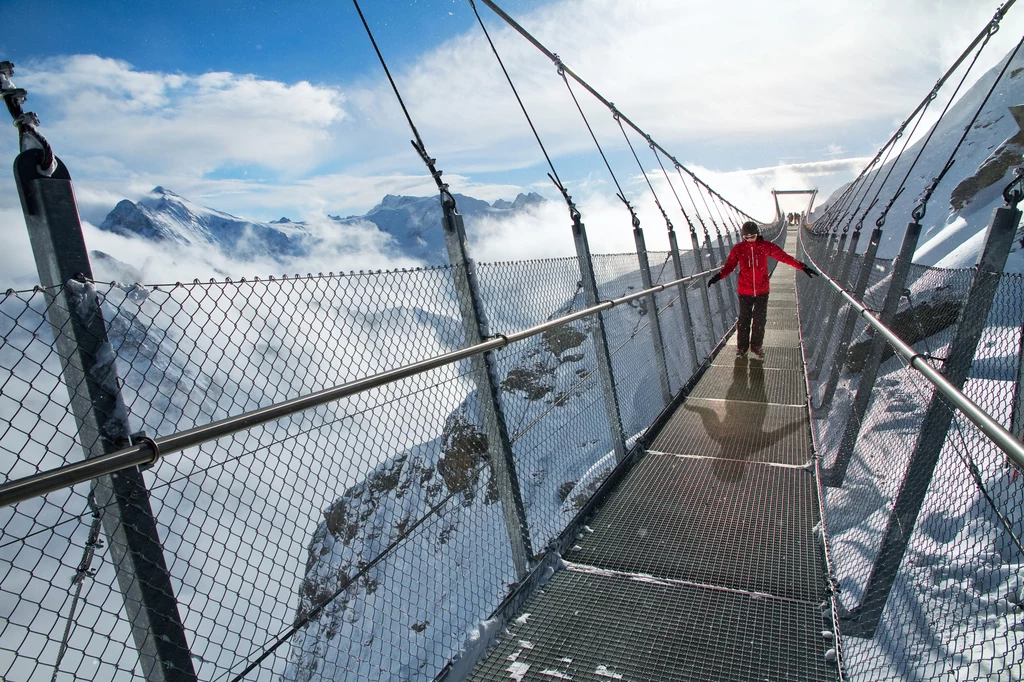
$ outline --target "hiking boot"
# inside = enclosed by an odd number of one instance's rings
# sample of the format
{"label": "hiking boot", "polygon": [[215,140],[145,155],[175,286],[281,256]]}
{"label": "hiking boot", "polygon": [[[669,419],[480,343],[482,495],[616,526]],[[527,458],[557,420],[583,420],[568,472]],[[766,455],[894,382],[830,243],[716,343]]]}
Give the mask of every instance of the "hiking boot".
{"label": "hiking boot", "polygon": [[763,353],[761,347],[757,346],[752,346],[750,349],[752,355],[755,359],[762,360],[763,358]]}

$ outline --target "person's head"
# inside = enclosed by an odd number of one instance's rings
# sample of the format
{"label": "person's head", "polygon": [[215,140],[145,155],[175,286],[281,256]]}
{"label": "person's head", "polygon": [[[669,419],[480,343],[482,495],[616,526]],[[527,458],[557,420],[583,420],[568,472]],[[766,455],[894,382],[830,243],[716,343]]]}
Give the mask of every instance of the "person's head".
{"label": "person's head", "polygon": [[755,241],[759,235],[759,227],[754,221],[746,221],[741,228],[741,235],[744,240]]}

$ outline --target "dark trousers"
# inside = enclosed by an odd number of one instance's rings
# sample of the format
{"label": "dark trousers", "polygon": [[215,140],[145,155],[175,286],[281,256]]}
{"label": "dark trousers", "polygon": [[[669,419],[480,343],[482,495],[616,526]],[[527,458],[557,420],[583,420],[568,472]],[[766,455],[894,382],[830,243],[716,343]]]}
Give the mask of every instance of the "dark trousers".
{"label": "dark trousers", "polygon": [[739,312],[737,324],[737,349],[744,351],[751,347],[761,347],[764,337],[767,313],[767,306],[769,293],[754,296],[738,295]]}

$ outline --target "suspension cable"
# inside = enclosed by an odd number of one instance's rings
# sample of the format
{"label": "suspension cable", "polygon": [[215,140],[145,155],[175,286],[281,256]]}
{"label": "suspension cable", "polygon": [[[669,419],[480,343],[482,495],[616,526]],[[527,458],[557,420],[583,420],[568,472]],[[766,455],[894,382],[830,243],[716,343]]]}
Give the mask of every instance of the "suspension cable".
{"label": "suspension cable", "polygon": [[415,138],[411,143],[424,162],[436,184],[441,196],[442,206],[447,209],[455,210],[455,200],[449,189],[448,185],[441,180],[442,171],[436,169],[436,160],[427,154],[424,143],[393,78],[365,17],[357,0],[352,1],[374,49]]}
{"label": "suspension cable", "polygon": [[514,84],[490,36],[473,0],[468,1],[485,36],[503,72],[545,158],[550,169],[549,177],[560,192],[567,204],[572,220],[578,222],[581,216],[567,189],[561,181],[550,157]]}
{"label": "suspension cable", "polygon": [[593,130],[574,93],[562,67],[561,63],[556,54],[555,58],[558,65],[558,73],[562,78],[569,92],[604,163],[618,191],[617,196],[625,205],[631,215],[632,223],[634,228],[638,228],[640,223],[637,215],[634,209],[630,203],[625,197],[624,193],[610,164]]}
{"label": "suspension cable", "polygon": [[651,182],[645,171],[625,130],[620,117],[616,116],[615,119],[619,126],[621,131],[634,158],[637,162],[639,168],[652,194],[655,203],[665,220],[669,231],[673,230],[672,224],[655,191]]}
{"label": "suspension cable", "polygon": [[695,238],[696,234],[695,226],[686,211],[675,187],[661,160],[661,156],[653,142],[650,142],[649,145],[670,188],[689,227],[692,236]]}
{"label": "suspension cable", "polygon": [[14,72],[14,64],[9,61],[1,61],[0,66],[0,93],[18,130],[20,151],[24,152],[30,149],[41,149],[43,153],[42,163],[38,169],[41,174],[50,178],[57,168],[57,160],[47,140],[35,128],[40,125],[38,117],[34,112],[24,112],[21,105],[27,100],[27,92],[21,88],[17,88],[11,80]]}
{"label": "suspension cable", "polygon": [[[541,43],[491,0],[481,0],[494,12],[553,62],[560,70],[560,75],[571,77],[611,111],[618,114],[624,122],[645,138],[649,138],[648,134],[640,128],[625,115],[615,109],[614,105],[562,62],[560,58]],[[699,184],[705,184],[689,170],[684,167],[666,150],[658,144],[654,143],[663,154],[677,165],[693,176]],[[747,214],[737,208],[740,213],[746,216]],[[722,198],[728,205],[733,205]],[[710,191],[717,194],[709,187]],[[470,0],[471,5],[474,3]]]}
{"label": "suspension cable", "polygon": [[956,154],[959,150],[997,86],[1002,79],[1024,41],[1024,36],[1006,60],[1006,62],[982,101],[977,108],[973,116],[966,126],[960,138],[951,153],[941,172],[934,178],[925,192],[919,205],[914,210],[914,217],[917,221],[924,217],[927,203],[938,185],[954,163]]}

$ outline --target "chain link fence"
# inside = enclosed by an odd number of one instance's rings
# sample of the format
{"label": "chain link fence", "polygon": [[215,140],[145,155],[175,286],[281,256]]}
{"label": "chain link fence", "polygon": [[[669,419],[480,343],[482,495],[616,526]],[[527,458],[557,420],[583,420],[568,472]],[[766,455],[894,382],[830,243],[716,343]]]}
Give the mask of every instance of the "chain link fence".
{"label": "chain link fence", "polygon": [[[119,540],[135,521],[115,513],[104,478],[0,509],[0,675],[5,680],[146,680],[160,647],[178,647],[183,675],[190,665],[198,680],[432,680],[458,653],[471,633],[518,584],[499,489],[494,482],[477,387],[489,382],[463,360],[173,454],[140,474],[156,528],[158,557],[170,578],[164,606],[186,634],[181,642],[142,621],[133,584],[138,575]],[[101,316],[109,339],[107,366],[113,366],[131,429],[157,439],[465,347],[453,266],[416,270],[145,286],[71,282],[87,315]],[[532,546],[538,553],[562,532],[616,464],[591,333],[591,316],[493,352],[500,406],[506,422]],[[83,448],[73,406],[81,387],[64,385],[62,362],[75,362],[49,323],[62,291],[8,291],[0,300],[0,467],[7,482],[82,459]],[[586,307],[576,258],[477,265],[484,315],[493,335],[518,331]],[[648,297],[603,312],[625,440],[636,439],[664,409],[650,320],[656,309]],[[673,394],[695,373],[719,339],[704,312],[700,279],[686,285],[692,323],[682,318],[676,286],[656,295]],[[602,300],[642,290],[636,253],[594,257]],[[667,253],[650,253],[656,283],[676,279]],[[683,335],[696,331],[700,358],[689,357]]]}
{"label": "chain link fence", "polygon": [[[933,386],[886,343],[873,365],[873,330],[826,282],[799,279],[799,305],[813,414],[812,432],[822,471],[826,539],[838,611],[845,670],[850,680],[902,679],[1021,680],[1024,662],[1024,476],[976,425],[939,397]],[[862,305],[879,318],[890,292],[898,299],[888,327],[936,368],[945,365],[958,327],[977,315],[987,316],[963,393],[1010,430],[1019,385],[1024,283],[1020,275],[1002,274],[990,312],[964,309],[977,269],[952,270],[911,265],[904,283],[892,293],[895,260],[867,260],[864,251],[836,256],[836,237],[805,232],[801,242],[807,257],[848,291],[866,281]],[[873,602],[876,585],[891,583],[876,627],[858,633],[857,613]],[[920,461],[928,451],[929,438],[938,438],[934,471],[922,476]],[[945,433],[929,433],[929,404],[950,422]],[[915,489],[924,494],[918,510],[910,517],[902,499]],[[903,559],[894,565],[885,552],[905,541]],[[868,396],[862,416],[856,407],[861,390]]]}

